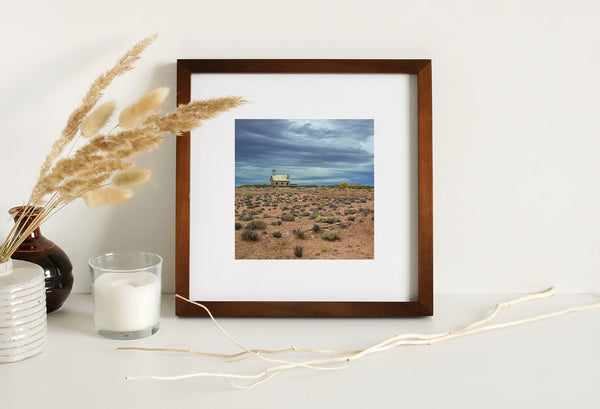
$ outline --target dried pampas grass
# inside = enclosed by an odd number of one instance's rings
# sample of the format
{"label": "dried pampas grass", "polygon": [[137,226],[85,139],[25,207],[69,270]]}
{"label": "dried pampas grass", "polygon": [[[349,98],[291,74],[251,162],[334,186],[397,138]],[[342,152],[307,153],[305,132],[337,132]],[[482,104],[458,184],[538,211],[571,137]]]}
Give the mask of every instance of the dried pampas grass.
{"label": "dried pampas grass", "polygon": [[[121,112],[118,125],[107,134],[97,134],[105,126],[115,109],[115,104],[111,102],[104,103],[94,110],[106,87],[118,76],[132,69],[135,62],[157,36],[150,36],[136,45],[121,58],[114,67],[98,77],[92,84],[79,107],[74,110],[60,136],[56,141],[41,167],[40,174],[26,205],[26,209],[41,209],[32,223],[21,223],[11,231],[0,248],[0,262],[6,261],[28,235],[53,214],[75,199],[82,198],[90,207],[120,203],[132,197],[132,191],[124,188],[148,182],[152,172],[148,169],[129,170],[136,164],[130,160],[139,154],[156,149],[166,137],[165,132],[180,133],[200,126],[201,122],[245,102],[241,97],[218,98],[205,101],[193,101],[189,104],[180,106],[172,114],[162,115],[154,113],[164,102],[168,94],[168,88],[158,88],[146,94],[135,103]],[[85,143],[77,149],[78,134],[85,137]],[[22,217],[27,218],[34,213],[24,211]]]}
{"label": "dried pampas grass", "polygon": [[225,97],[223,98],[217,98],[200,101],[193,101],[188,104],[179,106],[175,112],[156,119],[158,126],[164,131],[176,134],[198,127],[205,120],[212,119],[222,112],[234,108],[247,102],[243,97]]}
{"label": "dried pampas grass", "polygon": [[93,111],[81,122],[80,129],[81,135],[86,138],[96,135],[100,130],[107,122],[115,110],[116,104],[111,101],[103,104]]}
{"label": "dried pampas grass", "polygon": [[152,90],[136,102],[122,111],[119,118],[119,125],[124,129],[129,129],[133,128],[139,124],[150,114],[161,106],[165,100],[169,92],[168,88],[165,87]]}
{"label": "dried pampas grass", "polygon": [[72,112],[62,133],[60,138],[55,141],[49,154],[46,158],[40,170],[40,177],[48,172],[52,166],[56,158],[63,152],[65,148],[74,138],[77,134],[81,122],[85,117],[94,107],[103,95],[103,91],[110,85],[115,78],[134,68],[134,63],[141,57],[141,53],[157,38],[156,34],[146,38],[137,44],[122,57],[121,57],[113,68],[99,76],[92,84],[83,99],[81,105]]}

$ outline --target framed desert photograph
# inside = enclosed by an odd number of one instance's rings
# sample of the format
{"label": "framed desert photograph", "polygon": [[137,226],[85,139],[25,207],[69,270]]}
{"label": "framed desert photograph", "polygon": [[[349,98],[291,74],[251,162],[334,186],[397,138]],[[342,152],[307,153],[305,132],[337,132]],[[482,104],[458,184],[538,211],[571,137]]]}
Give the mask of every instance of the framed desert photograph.
{"label": "framed desert photograph", "polygon": [[[176,290],[180,295],[206,305],[216,316],[332,316],[369,317],[429,315],[433,314],[431,61],[427,60],[178,60],[178,103],[235,95],[245,98],[247,103],[205,123],[200,129],[177,137],[177,231]],[[176,313],[182,316],[204,315],[198,308],[177,298]]]}
{"label": "framed desert photograph", "polygon": [[234,226],[237,232],[235,236],[235,259],[374,259],[374,123],[373,119],[235,119],[235,197]]}

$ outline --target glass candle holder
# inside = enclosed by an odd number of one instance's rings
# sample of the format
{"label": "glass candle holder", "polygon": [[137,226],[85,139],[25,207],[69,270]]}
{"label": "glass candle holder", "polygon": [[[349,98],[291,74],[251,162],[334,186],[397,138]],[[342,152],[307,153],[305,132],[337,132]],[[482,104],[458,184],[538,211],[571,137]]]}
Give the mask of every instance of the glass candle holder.
{"label": "glass candle holder", "polygon": [[159,328],[161,291],[161,280],[162,258],[154,253],[139,251],[125,251],[108,253],[93,257],[88,261],[92,277],[95,328],[97,333],[102,336],[113,339],[135,339],[142,338],[155,334]]}

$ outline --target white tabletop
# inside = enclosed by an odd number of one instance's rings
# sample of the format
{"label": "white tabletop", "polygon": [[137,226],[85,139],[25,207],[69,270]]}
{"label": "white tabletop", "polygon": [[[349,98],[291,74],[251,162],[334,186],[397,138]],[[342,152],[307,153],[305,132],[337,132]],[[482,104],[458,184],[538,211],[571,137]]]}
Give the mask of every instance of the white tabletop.
{"label": "white tabletop", "polygon": [[[90,295],[72,295],[62,308],[48,316],[48,347],[43,354],[23,362],[0,365],[0,408],[176,408],[192,407],[213,408],[437,408],[445,407],[478,408],[536,407],[563,408],[568,406],[593,407],[597,405],[597,369],[600,362],[600,309],[578,312],[552,319],[450,340],[430,346],[403,347],[369,356],[340,371],[317,371],[301,368],[285,372],[252,389],[238,390],[222,379],[195,378],[177,381],[125,380],[125,376],[186,374],[195,371],[254,373],[265,367],[265,363],[252,358],[241,363],[228,363],[221,359],[162,352],[116,351],[117,346],[169,347],[228,353],[239,351],[205,318],[175,318],[173,296],[164,296],[160,332],[143,340],[119,341],[104,339],[94,333]],[[404,319],[243,319],[231,318],[219,320],[229,333],[247,347],[277,349],[291,346],[336,349],[357,349],[366,347],[392,335],[410,332],[434,333],[457,329],[489,313],[497,302],[512,299],[511,295],[436,295],[434,318]],[[516,308],[498,318],[499,322],[597,301],[596,296],[560,295]],[[297,359],[299,355],[287,355],[276,358]]]}

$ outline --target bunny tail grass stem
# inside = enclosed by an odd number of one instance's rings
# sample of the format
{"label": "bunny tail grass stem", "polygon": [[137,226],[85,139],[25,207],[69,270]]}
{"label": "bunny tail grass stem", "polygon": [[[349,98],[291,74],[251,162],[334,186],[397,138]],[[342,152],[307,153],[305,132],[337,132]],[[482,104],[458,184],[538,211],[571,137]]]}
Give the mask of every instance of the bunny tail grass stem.
{"label": "bunny tail grass stem", "polygon": [[83,119],[80,125],[80,130],[81,136],[86,138],[91,137],[97,134],[105,125],[113,113],[115,109],[116,105],[114,101],[110,101],[102,104]]}
{"label": "bunny tail grass stem", "polygon": [[119,118],[119,125],[124,129],[129,129],[133,128],[143,121],[148,115],[160,107],[165,100],[169,92],[169,88],[163,87],[162,88],[158,88],[151,91],[145,95],[136,102],[122,111]]}

